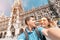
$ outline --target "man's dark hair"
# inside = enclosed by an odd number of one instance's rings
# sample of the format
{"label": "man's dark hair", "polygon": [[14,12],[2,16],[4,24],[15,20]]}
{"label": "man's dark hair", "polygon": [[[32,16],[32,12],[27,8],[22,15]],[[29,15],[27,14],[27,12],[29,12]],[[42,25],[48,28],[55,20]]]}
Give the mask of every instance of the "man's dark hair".
{"label": "man's dark hair", "polygon": [[27,22],[28,21],[29,21],[31,17],[34,18],[34,16],[28,16],[30,17],[26,17],[25,20],[25,24],[28,25]]}

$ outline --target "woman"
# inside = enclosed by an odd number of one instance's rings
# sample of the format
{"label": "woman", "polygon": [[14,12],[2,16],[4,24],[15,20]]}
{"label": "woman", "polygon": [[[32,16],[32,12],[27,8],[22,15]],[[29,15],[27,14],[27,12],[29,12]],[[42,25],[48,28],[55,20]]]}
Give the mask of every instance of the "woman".
{"label": "woman", "polygon": [[[49,19],[51,18],[46,17],[42,17],[39,22],[41,26],[47,29],[57,27],[57,22],[53,20]],[[52,40],[50,38],[48,33],[46,31],[47,36],[48,34],[47,40],[50,40],[48,39]],[[44,30],[43,33],[45,34]]]}
{"label": "woman", "polygon": [[51,18],[44,17],[42,18],[41,18],[39,22],[42,27],[46,28],[57,27],[57,25],[56,21],[49,19]]}

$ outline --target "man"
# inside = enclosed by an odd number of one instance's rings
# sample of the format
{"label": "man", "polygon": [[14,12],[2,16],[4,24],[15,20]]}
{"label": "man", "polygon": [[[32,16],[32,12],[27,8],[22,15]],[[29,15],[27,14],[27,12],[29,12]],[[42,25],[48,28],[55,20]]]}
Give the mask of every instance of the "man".
{"label": "man", "polygon": [[[44,28],[40,27],[37,28],[35,24],[36,21],[35,21],[35,18],[33,16],[28,17],[25,19],[25,23],[27,25],[27,28],[25,29],[26,32],[24,32],[23,33],[19,35],[18,40],[47,40],[45,38],[43,35],[42,32],[41,32]],[[41,33],[38,35],[38,31]],[[35,31],[36,28],[38,31]],[[40,35],[40,38],[39,38],[39,35]],[[43,39],[42,37],[44,37]],[[41,34],[41,35],[40,34]],[[27,35],[27,36],[26,35]]]}

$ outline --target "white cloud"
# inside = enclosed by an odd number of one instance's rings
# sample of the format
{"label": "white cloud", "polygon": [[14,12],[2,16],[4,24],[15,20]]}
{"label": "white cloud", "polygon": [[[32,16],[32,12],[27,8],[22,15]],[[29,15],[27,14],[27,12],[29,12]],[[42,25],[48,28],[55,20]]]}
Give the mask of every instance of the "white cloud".
{"label": "white cloud", "polygon": [[0,0],[0,11],[5,11],[8,7],[8,1],[6,0],[2,1],[4,0]]}
{"label": "white cloud", "polygon": [[[1,15],[1,12],[8,13],[8,11],[10,11],[11,8],[11,5],[12,5],[12,0],[0,0],[0,15]],[[8,10],[8,11],[7,10]]]}

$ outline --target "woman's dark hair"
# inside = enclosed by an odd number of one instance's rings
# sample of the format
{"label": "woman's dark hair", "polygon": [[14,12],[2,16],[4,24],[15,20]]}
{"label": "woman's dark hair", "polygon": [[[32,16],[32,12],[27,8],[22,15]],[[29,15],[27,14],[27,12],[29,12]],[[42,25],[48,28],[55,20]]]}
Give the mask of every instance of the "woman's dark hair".
{"label": "woman's dark hair", "polygon": [[31,17],[34,18],[34,16],[28,16],[30,17],[26,17],[25,20],[25,24],[28,25],[27,22],[28,21],[29,21]]}
{"label": "woman's dark hair", "polygon": [[[48,21],[49,23],[52,22],[50,18],[49,17],[45,17]],[[48,24],[48,28],[52,27],[50,26],[52,25]]]}
{"label": "woman's dark hair", "polygon": [[48,22],[49,22],[48,27],[48,28],[53,27],[49,24],[55,25],[54,22],[54,20],[50,18],[46,17],[44,18],[47,18]]}
{"label": "woman's dark hair", "polygon": [[51,18],[47,17],[44,17],[49,21],[47,22],[51,22]]}

